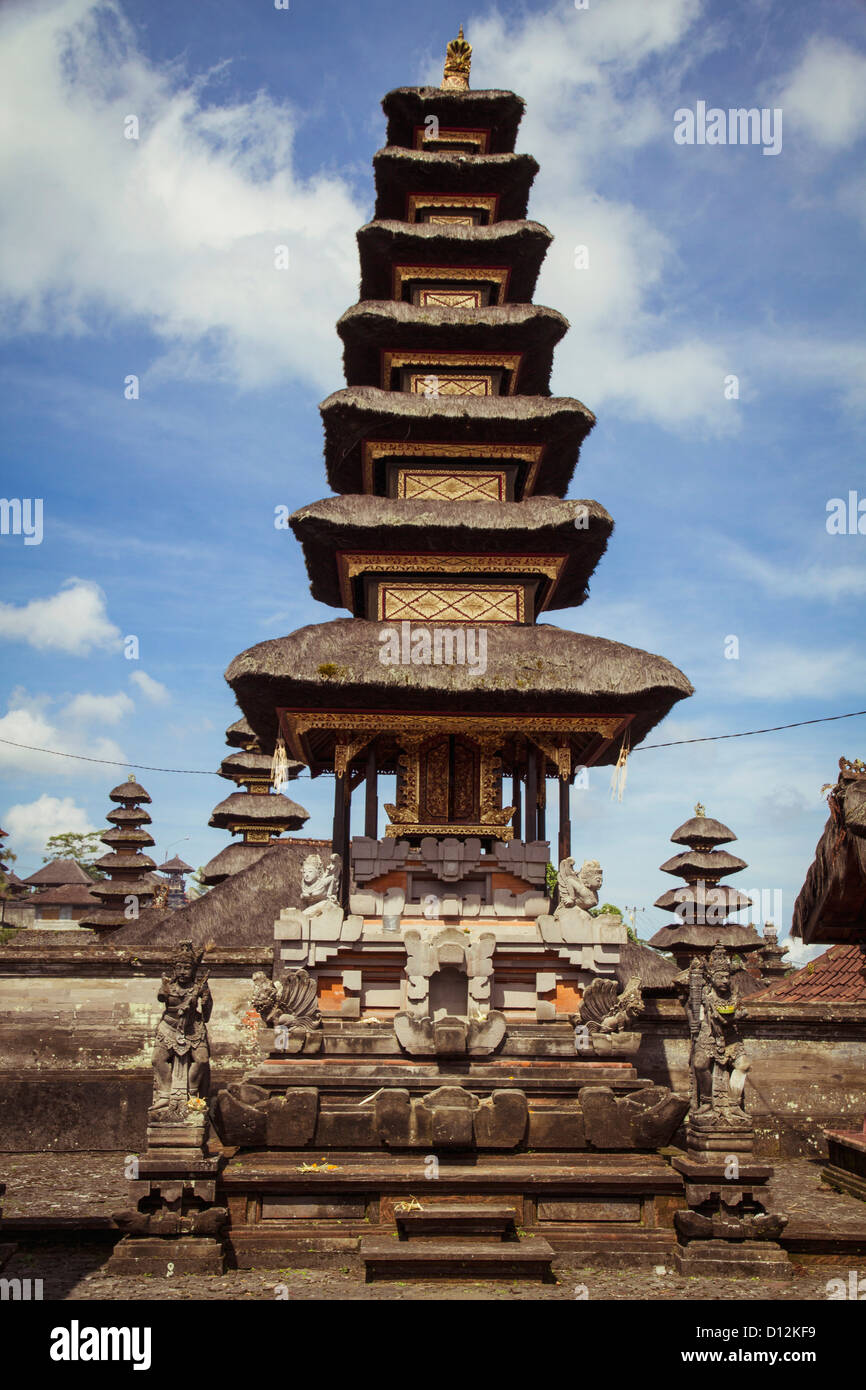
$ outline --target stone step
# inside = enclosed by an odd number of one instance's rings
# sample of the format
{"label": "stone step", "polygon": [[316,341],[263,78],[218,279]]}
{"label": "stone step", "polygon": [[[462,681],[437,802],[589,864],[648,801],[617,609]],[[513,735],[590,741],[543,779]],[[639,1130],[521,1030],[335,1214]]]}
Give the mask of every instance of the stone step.
{"label": "stone step", "polygon": [[361,1240],[360,1253],[368,1283],[377,1280],[452,1278],[536,1279],[546,1283],[556,1282],[550,1266],[555,1252],[544,1238],[531,1237],[516,1241],[487,1241],[468,1238],[424,1241],[402,1241],[391,1236],[366,1236]]}
{"label": "stone step", "polygon": [[400,1241],[421,1237],[456,1237],[485,1236],[502,1241],[516,1241],[516,1214],[512,1206],[497,1204],[449,1204],[443,1204],[407,1211],[394,1211]]}

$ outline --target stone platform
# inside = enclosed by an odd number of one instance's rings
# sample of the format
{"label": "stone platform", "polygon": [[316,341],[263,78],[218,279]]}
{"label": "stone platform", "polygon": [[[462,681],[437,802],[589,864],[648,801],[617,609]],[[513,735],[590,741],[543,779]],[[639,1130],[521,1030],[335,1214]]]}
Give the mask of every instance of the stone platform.
{"label": "stone platform", "polygon": [[513,1211],[517,1231],[545,1239],[554,1250],[573,1252],[599,1263],[634,1261],[650,1266],[672,1257],[676,1241],[672,1217],[684,1203],[682,1177],[658,1154],[595,1154],[553,1153],[423,1155],[352,1153],[277,1153],[264,1151],[239,1154],[228,1161],[219,1181],[218,1200],[230,1210],[227,1240],[230,1260],[240,1268],[282,1267],[290,1257],[317,1263],[340,1252],[355,1253],[360,1238],[398,1239],[402,1206],[429,1219],[439,1207],[447,1215],[459,1206],[474,1214],[480,1206]]}

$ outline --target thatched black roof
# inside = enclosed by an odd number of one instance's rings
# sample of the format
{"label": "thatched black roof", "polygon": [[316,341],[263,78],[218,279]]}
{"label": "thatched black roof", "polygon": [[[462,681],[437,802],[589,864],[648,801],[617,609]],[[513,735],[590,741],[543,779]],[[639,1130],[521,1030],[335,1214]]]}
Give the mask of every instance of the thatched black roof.
{"label": "thatched black roof", "polygon": [[152,798],[131,774],[128,779],[110,791],[109,797],[112,801],[125,804],[144,803],[151,803]]}
{"label": "thatched black roof", "polygon": [[107,813],[106,820],[111,824],[121,826],[152,824],[152,818],[142,807],[130,806],[124,806]]}
{"label": "thatched black roof", "polygon": [[280,840],[272,843],[253,864],[223,881],[200,898],[173,911],[145,910],[136,921],[127,923],[111,936],[111,945],[155,946],[189,940],[199,949],[210,943],[216,948],[272,947],[274,921],[284,907],[301,906],[300,885],[303,860],[311,852],[330,853],[330,842],[305,840]]}
{"label": "thatched black roof", "polygon": [[619,960],[615,968],[615,974],[619,983],[624,986],[636,975],[640,977],[641,985],[644,990],[672,992],[674,982],[680,974],[679,968],[674,961],[668,959],[646,944],[635,942],[630,939],[619,948]]}
{"label": "thatched black roof", "polygon": [[95,861],[96,865],[107,873],[117,870],[133,869],[142,870],[155,868],[155,861],[142,853],[132,852],[108,853]]}
{"label": "thatched black roof", "polygon": [[490,131],[488,153],[506,153],[513,150],[519,125],[525,108],[525,102],[513,92],[493,89],[459,90],[426,86],[397,88],[387,93],[381,102],[387,121],[387,139],[389,144],[412,148],[415,143],[415,132],[418,127],[423,129],[428,115],[436,115],[442,127],[464,129],[484,129]]}
{"label": "thatched black roof", "polygon": [[831,813],[815,851],[815,855],[795,904],[791,935],[808,943],[853,943],[866,941],[866,773],[858,765],[841,758],[839,777],[828,798]]}
{"label": "thatched black roof", "polygon": [[425,265],[483,268],[508,267],[510,271],[506,295],[508,303],[527,303],[531,301],[541,266],[553,236],[543,225],[528,221],[501,221],[489,226],[442,226],[434,224],[409,224],[401,220],[377,220],[362,227],[357,234],[361,265],[360,300],[390,300],[393,294],[393,273],[395,265]]}
{"label": "thatched black roof", "polygon": [[64,886],[72,884],[91,884],[93,880],[75,859],[54,859],[21,882],[31,887],[43,887]]}
{"label": "thatched black roof", "polygon": [[[608,640],[564,630],[551,625],[490,627],[487,632],[487,670],[481,675],[461,665],[402,666],[381,664],[381,623],[352,618],[308,626],[282,638],[258,644],[233,659],[225,675],[247,717],[264,742],[273,742],[277,733],[277,707],[320,709],[433,711],[455,713],[634,714],[630,728],[632,745],[639,743],[677,701],[694,692],[686,676],[664,658]],[[616,761],[618,747],[601,756],[601,762]]]}
{"label": "thatched black roof", "polygon": [[335,492],[359,493],[363,491],[362,447],[365,440],[459,443],[474,445],[505,444],[541,445],[544,449],[536,493],[564,497],[577,463],[581,444],[595,424],[595,415],[578,400],[537,396],[437,398],[369,387],[358,387],[335,392],[320,405],[325,433],[325,459],[328,481]]}
{"label": "thatched black roof", "polygon": [[[383,352],[440,353],[478,353],[521,354],[516,390],[523,395],[548,395],[555,346],[569,329],[568,321],[560,312],[543,306],[518,304],[467,310],[421,307],[404,302],[365,300],[349,309],[338,321],[337,330],[344,344],[344,370],[348,386],[382,387],[382,356]],[[425,369],[435,375],[436,365]]]}
{"label": "thatched black roof", "polygon": [[240,820],[255,822],[263,826],[272,826],[292,830],[299,829],[309,817],[309,811],[280,793],[257,794],[235,792],[215,807],[208,823],[211,827],[226,828]]}
{"label": "thatched black roof", "polygon": [[193,872],[193,868],[179,857],[176,855],[169,860],[158,866],[159,872],[175,875],[178,874],[184,875]]}
{"label": "thatched black roof", "polygon": [[245,748],[247,744],[253,740],[255,736],[246,719],[242,717],[226,728],[226,742],[230,747]]}
{"label": "thatched black roof", "polygon": [[[567,608],[585,602],[588,582],[604,550],[613,527],[612,517],[596,502],[533,497],[521,502],[473,502],[468,504],[436,500],[396,499],[362,495],[329,498],[298,510],[289,521],[303,547],[314,599],[341,608],[346,607],[340,588],[337,553],[344,550],[373,551],[382,547],[382,536],[387,536],[387,552],[414,555],[436,552],[451,555],[526,555],[563,555],[568,560],[546,607]],[[363,615],[363,594],[358,599],[354,610]],[[575,527],[577,518],[588,522],[586,529]]]}
{"label": "thatched black roof", "polygon": [[737,837],[726,825],[711,817],[695,815],[676,829],[670,837],[672,842],[687,845],[693,848],[704,848],[736,841]]}
{"label": "thatched black roof", "polygon": [[526,217],[530,188],[539,168],[537,161],[529,154],[474,155],[413,151],[389,145],[375,154],[373,161],[377,198],[375,213],[377,219],[406,219],[409,194],[431,195],[452,194],[498,197],[497,216],[500,220],[520,220]]}
{"label": "thatched black roof", "polygon": [[750,907],[752,900],[735,888],[725,884],[708,884],[704,887],[688,884],[677,888],[668,889],[655,901],[654,906],[664,909],[676,910],[680,907],[692,913],[702,913],[705,907],[716,910],[724,907],[728,913]]}
{"label": "thatched black roof", "polygon": [[679,923],[660,928],[651,939],[650,945],[661,951],[685,950],[708,951],[717,943],[736,953],[740,953],[763,948],[763,941],[752,926],[744,926],[736,924],[699,925]]}
{"label": "thatched black roof", "polygon": [[245,842],[237,841],[231,843],[205,865],[201,872],[202,882],[207,885],[214,885],[233,874],[241,872],[259,859],[270,848],[270,844],[249,844]]}
{"label": "thatched black roof", "polygon": [[697,879],[703,877],[740,872],[748,866],[745,861],[723,850],[710,851],[688,850],[672,857],[660,866],[661,871],[681,877]]}

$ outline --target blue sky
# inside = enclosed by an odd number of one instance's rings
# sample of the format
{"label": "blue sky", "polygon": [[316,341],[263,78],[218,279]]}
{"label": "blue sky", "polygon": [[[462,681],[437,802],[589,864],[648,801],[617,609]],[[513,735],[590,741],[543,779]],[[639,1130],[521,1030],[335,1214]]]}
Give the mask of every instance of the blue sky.
{"label": "blue sky", "polygon": [[[232,656],[258,641],[341,615],[311,600],[299,547],[272,517],[326,494],[317,403],[342,383],[335,318],[358,297],[355,228],[372,216],[372,153],[385,142],[380,97],[391,87],[438,79],[445,44],[462,21],[475,48],[472,85],[513,88],[529,102],[518,145],[541,162],[529,213],[556,234],[535,298],[565,312],[573,327],[557,353],[553,391],[580,398],[598,414],[571,492],[598,499],[616,517],[616,531],[583,608],[552,616],[557,623],[664,653],[689,675],[697,690],[647,742],[734,732],[863,708],[866,535],[828,535],[827,500],[866,490],[861,441],[866,387],[863,255],[866,226],[866,14],[861,4],[709,0],[630,0],[484,5],[292,0],[288,12],[247,0],[31,3],[0,12],[2,496],[44,499],[44,541],[0,536],[0,738],[130,763],[215,770],[235,706],[221,675]],[[825,820],[820,785],[833,779],[839,755],[864,755],[864,719],[748,739],[634,753],[624,802],[612,802],[605,770],[575,795],[575,852],[604,863],[606,898],[648,909],[637,920],[645,936],[667,919],[649,904],[663,891],[669,835],[699,800],[735,830],[748,868],[738,886],[782,894],[784,928]],[[39,866],[44,832],[103,825],[108,791],[127,771],[0,746],[0,817],[24,873]],[[228,785],[214,777],[140,773],[152,795],[156,843],[200,865],[228,842],[205,822]],[[782,109],[783,147],[676,145],[674,112],[697,104]],[[328,834],[330,784],[300,780],[293,794],[312,812],[306,833]],[[140,660],[125,661],[121,638],[139,637]],[[274,245],[289,246],[289,270],[274,270]],[[123,399],[127,375],[140,377],[139,400]],[[127,115],[139,117],[139,140],[123,139]],[[575,246],[589,247],[589,268],[575,269]],[[738,376],[739,399],[725,399],[725,378]],[[727,637],[739,638],[739,659],[724,658]]]}

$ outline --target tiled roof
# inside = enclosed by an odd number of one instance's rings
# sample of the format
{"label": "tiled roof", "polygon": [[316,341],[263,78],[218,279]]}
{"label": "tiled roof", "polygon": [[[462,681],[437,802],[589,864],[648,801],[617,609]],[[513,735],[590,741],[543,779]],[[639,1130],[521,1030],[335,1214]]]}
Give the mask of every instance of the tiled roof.
{"label": "tiled roof", "polygon": [[75,884],[90,884],[93,880],[74,859],[59,859],[51,861],[23,881],[30,886],[39,887]]}
{"label": "tiled roof", "polygon": [[91,890],[83,884],[76,883],[49,888],[39,893],[29,900],[36,905],[37,911],[44,906],[91,906],[98,905],[99,900]]}
{"label": "tiled roof", "polygon": [[764,991],[751,996],[750,1003],[777,1000],[781,1002],[843,1002],[866,1003],[866,955],[857,944],[837,944],[802,968],[780,979]]}

